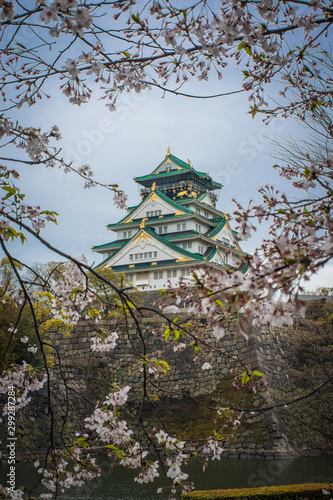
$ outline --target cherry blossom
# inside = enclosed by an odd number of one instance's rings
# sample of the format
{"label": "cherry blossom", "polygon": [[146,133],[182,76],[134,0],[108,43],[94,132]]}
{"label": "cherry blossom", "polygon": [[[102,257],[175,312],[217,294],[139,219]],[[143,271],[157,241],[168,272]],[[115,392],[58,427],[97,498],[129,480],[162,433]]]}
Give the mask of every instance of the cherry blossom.
{"label": "cherry blossom", "polygon": [[118,332],[111,332],[109,335],[103,338],[96,337],[92,337],[92,342],[91,349],[94,351],[104,352],[108,352],[113,349],[114,349],[116,345],[116,341],[119,337],[117,333]]}

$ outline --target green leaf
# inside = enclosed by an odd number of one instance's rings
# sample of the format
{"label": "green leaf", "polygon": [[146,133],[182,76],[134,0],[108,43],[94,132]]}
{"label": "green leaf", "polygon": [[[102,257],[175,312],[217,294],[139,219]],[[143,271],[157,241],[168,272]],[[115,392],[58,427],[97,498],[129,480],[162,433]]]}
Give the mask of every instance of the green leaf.
{"label": "green leaf", "polygon": [[166,341],[167,341],[169,337],[171,332],[170,328],[167,328],[164,332],[164,337]]}
{"label": "green leaf", "polygon": [[131,14],[133,15],[131,17],[133,21],[139,24],[141,24],[141,19],[140,21],[139,13],[135,14]]}
{"label": "green leaf", "polygon": [[155,360],[153,361],[155,365],[162,367],[164,374],[168,373],[167,372],[170,368],[167,362],[163,360]]}
{"label": "green leaf", "polygon": [[12,196],[16,194],[16,191],[13,187],[9,186],[3,186],[2,189],[7,192],[7,196],[6,194],[5,199],[7,199]]}
{"label": "green leaf", "polygon": [[241,382],[242,384],[246,384],[250,379],[249,375],[245,372],[242,375]]}
{"label": "green leaf", "polygon": [[180,336],[180,332],[178,330],[174,330],[174,339],[177,340],[178,340],[179,336]]}
{"label": "green leaf", "polygon": [[90,309],[88,312],[88,316],[92,319],[93,319],[99,315],[99,311],[96,309]]}
{"label": "green leaf", "polygon": [[[248,55],[252,56],[252,51],[251,47],[245,42],[244,41],[240,42],[238,46],[238,50],[244,49]],[[243,73],[244,75],[244,72]]]}
{"label": "green leaf", "polygon": [[243,41],[241,42],[240,42],[237,48],[239,49],[237,50],[240,50],[246,47],[247,45],[247,43]]}
{"label": "green leaf", "polygon": [[252,56],[252,51],[251,47],[247,45],[245,48],[246,53],[250,56]]}
{"label": "green leaf", "polygon": [[258,376],[260,377],[264,376],[264,374],[257,370],[254,370],[252,373],[252,375]]}
{"label": "green leaf", "polygon": [[78,293],[79,289],[79,287],[75,287],[70,294],[70,299],[74,299],[72,298]]}
{"label": "green leaf", "polygon": [[14,242],[14,239],[18,237],[18,235],[17,231],[13,228],[10,227],[10,228],[5,229],[5,231]]}
{"label": "green leaf", "polygon": [[314,75],[313,71],[308,67],[309,66],[303,65],[303,69],[308,72],[313,76],[314,76]]}
{"label": "green leaf", "polygon": [[27,239],[24,234],[25,233],[19,232],[21,233],[18,233],[19,238],[20,237],[22,243],[23,245],[26,240],[27,242]]}

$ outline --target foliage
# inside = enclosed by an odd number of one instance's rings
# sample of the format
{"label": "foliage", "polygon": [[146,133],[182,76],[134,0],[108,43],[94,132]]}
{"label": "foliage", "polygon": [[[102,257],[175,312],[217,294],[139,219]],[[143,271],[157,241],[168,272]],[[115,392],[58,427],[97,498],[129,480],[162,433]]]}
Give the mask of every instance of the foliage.
{"label": "foliage", "polygon": [[233,489],[226,490],[196,491],[182,495],[182,500],[188,500],[192,499],[199,500],[225,500],[237,498],[238,499],[249,499],[258,500],[271,498],[278,499],[298,499],[302,500],[306,497],[308,499],[318,499],[327,498],[332,492],[332,485],[321,483],[309,483],[307,484],[286,485],[255,488]]}

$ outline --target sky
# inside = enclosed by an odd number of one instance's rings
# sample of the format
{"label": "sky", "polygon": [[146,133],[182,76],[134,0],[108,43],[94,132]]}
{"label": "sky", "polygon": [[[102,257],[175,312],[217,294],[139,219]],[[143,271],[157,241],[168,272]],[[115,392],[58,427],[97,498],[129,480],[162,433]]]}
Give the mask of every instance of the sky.
{"label": "sky", "polygon": [[[120,101],[116,112],[110,112],[103,101],[99,100],[100,95],[95,94],[89,103],[80,107],[71,105],[58,88],[58,84],[53,83],[50,88],[51,99],[41,101],[31,108],[23,107],[15,116],[25,125],[41,126],[45,130],[57,124],[62,134],[62,139],[59,144],[68,160],[73,161],[75,168],[88,163],[94,171],[96,180],[106,183],[117,183],[129,196],[129,206],[140,203],[139,186],[133,181],[133,177],[148,174],[163,160],[169,146],[172,154],[185,161],[189,158],[195,169],[208,172],[214,180],[225,185],[220,193],[217,208],[230,214],[234,210],[233,197],[246,206],[250,198],[260,199],[256,190],[266,182],[287,191],[292,196],[299,195],[271,167],[277,162],[271,155],[274,149],[273,141],[281,142],[289,137],[304,137],[305,131],[293,120],[275,119],[266,127],[259,117],[252,118],[248,113],[249,106],[248,95],[244,93],[221,98],[200,100],[165,94],[156,89],[139,94],[126,94]],[[68,174],[43,167],[24,166],[19,168],[22,179],[21,190],[27,194],[27,203],[41,205],[43,209],[54,210],[59,213],[58,226],[50,223],[42,234],[53,245],[75,257],[85,254],[91,264],[102,261],[100,254],[92,252],[90,247],[112,241],[116,235],[106,229],[106,224],[117,222],[125,215],[125,211],[117,209],[113,204],[113,193],[102,188],[83,189],[83,181],[72,173]],[[46,262],[52,260],[62,260],[30,237],[26,244],[9,244],[15,255],[29,264]],[[221,82],[192,82],[185,90],[205,95],[240,89],[241,79],[236,70],[231,70]],[[329,265],[318,276],[314,276],[307,286],[311,290],[318,286],[331,286],[333,282],[333,265]],[[266,235],[267,227],[261,227],[250,240],[241,245],[250,254]]]}

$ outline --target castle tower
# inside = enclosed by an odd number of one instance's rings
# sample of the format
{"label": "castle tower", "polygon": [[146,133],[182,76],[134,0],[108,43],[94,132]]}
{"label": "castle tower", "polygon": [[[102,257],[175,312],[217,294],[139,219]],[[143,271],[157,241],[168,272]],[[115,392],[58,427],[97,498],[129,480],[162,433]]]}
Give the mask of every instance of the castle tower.
{"label": "castle tower", "polygon": [[[134,178],[135,182],[142,186],[141,193],[142,201],[138,205],[128,208],[128,214],[116,224],[110,224],[106,226],[117,234],[117,239],[106,244],[94,246],[93,250],[103,255],[103,261],[96,267],[101,268],[111,268],[115,271],[125,273],[139,290],[165,289],[169,280],[175,285],[180,275],[191,281],[191,267],[199,263],[201,269],[210,264],[218,271],[222,268],[234,269],[239,267],[241,261],[246,255],[240,247],[237,233],[231,229],[227,214],[216,209],[217,198],[215,191],[222,189],[222,185],[212,180],[209,174],[195,170],[189,161],[185,162],[172,155],[169,148],[167,154],[161,164],[148,175]],[[243,263],[240,268],[245,273],[248,266]]]}

